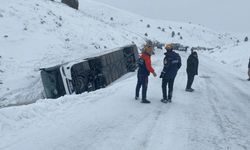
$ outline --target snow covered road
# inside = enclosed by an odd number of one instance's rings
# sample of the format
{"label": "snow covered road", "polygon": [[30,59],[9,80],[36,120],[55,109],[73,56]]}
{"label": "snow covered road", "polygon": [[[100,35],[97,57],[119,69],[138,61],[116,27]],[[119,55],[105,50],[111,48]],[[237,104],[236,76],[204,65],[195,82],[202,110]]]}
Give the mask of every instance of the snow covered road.
{"label": "snow covered road", "polygon": [[[172,104],[163,104],[160,102],[161,96],[161,79],[150,77],[149,86],[148,97],[152,104],[146,105],[134,100],[134,91],[136,80],[136,73],[131,73],[123,77],[107,88],[90,93],[85,93],[81,95],[66,96],[57,100],[39,101],[34,104],[0,109],[0,149],[5,150],[94,150],[163,150],[167,149],[174,150],[217,150],[221,149],[242,150],[250,149],[250,102],[249,83],[239,79],[236,72],[223,66],[213,61],[204,54],[200,54],[200,63],[199,78],[197,76],[193,87],[197,90],[193,93],[186,93],[184,90],[186,82],[185,65],[188,53],[181,53],[183,64],[175,83],[174,96]],[[157,52],[156,56],[153,56],[153,64],[159,75],[162,67],[163,52]]]}

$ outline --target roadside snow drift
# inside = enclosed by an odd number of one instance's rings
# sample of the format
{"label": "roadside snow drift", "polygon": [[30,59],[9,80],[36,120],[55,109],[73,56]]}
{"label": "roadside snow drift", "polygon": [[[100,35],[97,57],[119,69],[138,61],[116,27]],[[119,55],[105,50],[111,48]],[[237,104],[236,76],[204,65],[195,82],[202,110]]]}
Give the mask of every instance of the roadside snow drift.
{"label": "roadside snow drift", "polygon": [[237,68],[237,70],[241,72],[243,71],[245,75],[246,74],[248,66],[248,61],[250,57],[250,42],[246,42],[238,44],[230,45],[225,46],[220,49],[216,49],[212,52],[211,53],[212,58],[222,63],[223,64],[231,66],[231,68]]}

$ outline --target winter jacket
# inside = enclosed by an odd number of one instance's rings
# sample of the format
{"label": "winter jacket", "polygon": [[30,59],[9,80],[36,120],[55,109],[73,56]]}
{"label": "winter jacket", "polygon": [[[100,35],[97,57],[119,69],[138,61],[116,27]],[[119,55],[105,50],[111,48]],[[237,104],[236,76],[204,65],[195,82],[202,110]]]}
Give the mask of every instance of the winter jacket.
{"label": "winter jacket", "polygon": [[138,65],[139,67],[138,71],[138,75],[143,75],[148,76],[151,74],[149,73],[154,73],[154,70],[151,65],[151,58],[150,54],[149,54],[145,52],[143,52],[138,61]]}
{"label": "winter jacket", "polygon": [[178,54],[173,51],[169,51],[165,53],[164,63],[164,67],[163,69],[160,77],[162,78],[173,79],[176,77],[177,73],[180,68],[182,64],[181,63],[181,58]]}
{"label": "winter jacket", "polygon": [[199,62],[197,54],[192,53],[188,58],[187,61],[187,66],[186,70],[188,74],[189,75],[194,75],[192,76],[197,75],[198,75],[198,68]]}
{"label": "winter jacket", "polygon": [[250,58],[249,61],[248,67],[250,70]]}

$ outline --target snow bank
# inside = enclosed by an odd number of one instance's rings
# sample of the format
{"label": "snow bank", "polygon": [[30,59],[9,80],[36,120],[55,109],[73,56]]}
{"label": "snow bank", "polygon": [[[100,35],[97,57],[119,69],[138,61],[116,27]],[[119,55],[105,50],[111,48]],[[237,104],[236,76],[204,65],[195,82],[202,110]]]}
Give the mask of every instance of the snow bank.
{"label": "snow bank", "polygon": [[243,78],[247,78],[248,64],[250,56],[250,42],[246,42],[238,44],[230,45],[225,46],[220,49],[216,49],[207,56],[210,56],[215,60],[223,64],[229,69],[234,70],[235,73],[239,75]]}

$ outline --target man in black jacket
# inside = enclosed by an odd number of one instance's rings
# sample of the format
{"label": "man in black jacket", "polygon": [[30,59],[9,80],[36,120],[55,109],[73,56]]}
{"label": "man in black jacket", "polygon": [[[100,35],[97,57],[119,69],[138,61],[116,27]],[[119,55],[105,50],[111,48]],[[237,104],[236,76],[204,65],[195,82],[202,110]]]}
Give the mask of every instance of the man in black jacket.
{"label": "man in black jacket", "polygon": [[191,88],[193,87],[192,86],[194,79],[195,75],[198,75],[198,67],[199,63],[198,56],[197,52],[192,52],[187,61],[187,67],[186,72],[187,70],[187,75],[188,79],[186,89],[187,92],[192,92],[195,90]]}
{"label": "man in black jacket", "polygon": [[[171,44],[167,44],[165,47],[165,49],[168,51],[165,53],[165,57],[163,63],[164,63],[164,67],[161,73],[160,79],[161,77],[162,79],[162,88],[163,98],[161,101],[161,102],[166,103],[171,103],[172,101],[173,89],[174,81],[178,71],[180,68],[182,64],[181,63],[181,58],[177,52],[176,54],[173,50],[173,45]],[[168,86],[168,95],[167,92],[167,84]]]}
{"label": "man in black jacket", "polygon": [[248,74],[249,78],[248,81],[250,81],[250,57],[249,59],[248,70]]}

